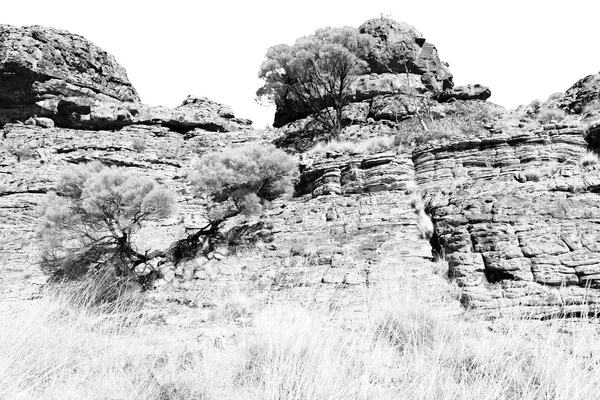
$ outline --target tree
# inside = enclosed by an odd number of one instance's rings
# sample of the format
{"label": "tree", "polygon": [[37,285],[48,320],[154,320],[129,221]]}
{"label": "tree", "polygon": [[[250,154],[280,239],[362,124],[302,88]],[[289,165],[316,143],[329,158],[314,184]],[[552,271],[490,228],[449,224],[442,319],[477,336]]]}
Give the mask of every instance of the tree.
{"label": "tree", "polygon": [[175,197],[171,192],[158,186],[154,180],[130,172],[122,168],[106,167],[99,163],[95,162],[75,167],[63,174],[59,181],[56,192],[51,194],[46,205],[40,235],[44,244],[41,266],[43,270],[54,275],[75,278],[83,275],[91,269],[113,268],[117,276],[125,275],[130,276],[135,275],[135,267],[159,255],[137,249],[133,241],[135,234],[145,221],[167,218],[174,210]]}
{"label": "tree", "polygon": [[368,68],[365,58],[369,51],[371,36],[359,33],[355,28],[346,27],[342,28],[329,28],[317,30],[315,34],[298,39],[293,46],[282,44],[269,48],[258,75],[266,82],[257,92],[258,98],[274,102],[279,110],[291,104],[299,108],[300,113],[311,115],[329,132],[338,133],[341,128],[343,107],[349,103],[352,95],[350,89],[357,76],[366,72]]}
{"label": "tree", "polygon": [[208,235],[215,234],[224,221],[239,214],[256,214],[260,212],[265,204],[272,200],[291,193],[298,170],[297,161],[291,156],[272,145],[258,144],[252,144],[242,147],[228,147],[219,152],[206,153],[193,166],[193,172],[188,176],[197,195],[206,197],[208,201],[208,225],[200,231],[198,235]]}

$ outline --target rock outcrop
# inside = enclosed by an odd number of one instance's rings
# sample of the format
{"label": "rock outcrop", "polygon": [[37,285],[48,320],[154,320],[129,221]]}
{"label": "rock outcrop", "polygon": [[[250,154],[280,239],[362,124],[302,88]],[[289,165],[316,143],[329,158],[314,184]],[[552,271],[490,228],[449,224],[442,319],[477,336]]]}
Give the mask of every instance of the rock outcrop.
{"label": "rock outcrop", "polygon": [[600,292],[596,291],[600,270],[600,229],[597,219],[600,211],[597,200],[600,183],[600,170],[597,165],[584,166],[578,162],[587,152],[588,144],[578,123],[569,124],[550,124],[533,131],[510,130],[487,136],[422,147],[413,154],[417,181],[426,194],[430,212],[436,224],[436,244],[448,259],[451,277],[463,288],[462,301],[465,306],[498,310],[504,308],[515,307],[526,313],[541,316],[557,313],[594,311],[600,307]]}
{"label": "rock outcrop", "polygon": [[367,21],[358,28],[360,33],[368,34],[374,38],[374,42],[367,60],[372,72],[377,74],[390,72],[395,73],[406,73],[418,75],[421,81],[429,90],[440,91],[453,88],[452,75],[448,68],[448,64],[441,61],[434,45],[427,42],[423,35],[413,27],[405,23],[395,21],[388,18],[375,18]]}
{"label": "rock outcrop", "polygon": [[[341,137],[358,144],[377,139],[387,144],[371,150],[304,152],[315,145],[310,116],[292,121],[279,130],[254,131],[247,120],[236,118],[230,108],[205,98],[190,96],[176,109],[143,105],[115,59],[78,36],[51,29],[0,27],[0,37],[6,45],[0,48],[0,122],[3,126],[0,148],[0,257],[2,290],[13,290],[23,272],[36,276],[38,208],[65,167],[94,160],[151,176],[178,194],[178,215],[163,223],[146,226],[137,237],[139,248],[164,250],[186,238],[204,224],[204,203],[192,195],[185,177],[190,161],[199,154],[228,145],[253,141],[274,142],[300,153],[301,171],[294,198],[275,201],[262,217],[241,217],[227,222],[222,240],[209,248],[191,247],[183,258],[165,257],[157,267],[157,286],[185,288],[200,306],[217,290],[228,290],[242,282],[262,291],[291,290],[306,301],[359,306],[363,289],[393,276],[413,276],[425,289],[443,296],[449,286],[442,276],[434,274],[434,254],[446,255],[449,278],[458,284],[463,306],[499,315],[509,310],[536,316],[600,311],[600,161],[580,162],[589,150],[600,151],[600,122],[587,115],[585,123],[573,116],[556,123],[491,120],[464,128],[431,135],[421,146],[408,146],[399,132],[412,135],[401,122],[425,108],[431,117],[452,121],[467,115],[498,114],[498,107],[486,101],[490,89],[477,85],[454,87],[446,65],[413,27],[384,19],[370,20],[359,29],[377,39],[369,61],[373,73],[359,77],[350,88],[354,101],[344,109]],[[597,98],[596,77],[587,77],[552,102],[574,113]],[[423,230],[423,217],[433,219],[434,232]],[[385,39],[394,45],[383,48]],[[61,51],[66,44],[74,49]]]}
{"label": "rock outcrop", "polygon": [[[351,100],[347,113],[354,115],[356,110],[360,110],[358,117],[343,120],[345,124],[364,122],[368,118],[398,121],[413,117],[420,108],[431,107],[431,103],[440,103],[456,100],[485,100],[491,96],[489,88],[479,85],[470,85],[454,88],[453,77],[446,62],[441,61],[434,45],[426,41],[422,34],[410,25],[385,18],[375,18],[364,23],[358,28],[359,32],[372,36],[373,40],[367,60],[370,69],[369,73],[358,77],[349,88]],[[278,104],[274,122],[274,127],[281,127],[307,117],[306,113],[292,101],[282,100],[282,104]]]}
{"label": "rock outcrop", "polygon": [[0,122],[0,126],[10,122],[25,121],[31,118],[47,118],[60,127],[97,130],[119,129],[125,126],[140,124],[165,126],[181,132],[186,132],[197,128],[205,130],[227,132],[243,129],[252,124],[249,120],[235,118],[231,109],[205,98],[190,96],[178,108],[154,107],[143,104],[128,78],[124,68],[117,63],[115,58],[82,37],[65,31],[37,26],[19,28],[8,25],[0,25]]}
{"label": "rock outcrop", "polygon": [[0,125],[15,119],[24,120],[35,114],[42,114],[51,103],[57,106],[62,99],[76,97],[127,102],[139,102],[139,96],[129,81],[125,69],[119,65],[113,57],[82,37],[62,30],[37,26],[19,28],[8,25],[0,25],[0,88]]}
{"label": "rock outcrop", "polygon": [[582,113],[586,105],[593,101],[600,102],[600,73],[589,75],[575,83],[571,88],[569,88],[559,100],[559,105],[569,112],[578,114]]}

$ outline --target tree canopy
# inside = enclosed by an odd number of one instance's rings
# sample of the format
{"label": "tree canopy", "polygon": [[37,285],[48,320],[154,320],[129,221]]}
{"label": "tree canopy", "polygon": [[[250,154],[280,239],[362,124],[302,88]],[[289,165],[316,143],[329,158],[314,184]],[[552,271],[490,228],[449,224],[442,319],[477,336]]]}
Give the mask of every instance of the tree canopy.
{"label": "tree canopy", "polygon": [[209,218],[213,229],[226,219],[241,213],[254,214],[259,212],[265,203],[287,194],[291,194],[293,190],[293,183],[298,171],[297,162],[293,157],[272,145],[258,144],[252,144],[241,147],[229,147],[217,152],[208,153],[202,156],[195,164],[189,177],[195,189],[196,195],[205,196],[209,199]]}
{"label": "tree canopy", "polygon": [[307,115],[312,114],[315,119],[322,124],[323,128],[331,132],[337,132],[341,126],[343,107],[348,104],[351,98],[350,87],[358,75],[365,73],[369,69],[365,59],[369,51],[372,39],[369,35],[359,33],[357,29],[351,27],[318,29],[314,34],[298,39],[293,46],[282,44],[269,48],[258,75],[266,83],[256,92],[259,98],[272,101],[280,108],[291,104]]}
{"label": "tree canopy", "polygon": [[56,192],[51,194],[45,208],[42,227],[40,234],[45,245],[42,256],[42,269],[49,273],[72,277],[77,277],[84,274],[91,268],[114,268],[118,275],[133,275],[134,267],[148,260],[152,255],[147,254],[144,249],[137,249],[132,240],[135,233],[145,221],[161,219],[167,217],[173,212],[175,200],[174,195],[167,190],[158,186],[154,180],[119,168],[108,168],[97,162],[76,166],[61,176]]}

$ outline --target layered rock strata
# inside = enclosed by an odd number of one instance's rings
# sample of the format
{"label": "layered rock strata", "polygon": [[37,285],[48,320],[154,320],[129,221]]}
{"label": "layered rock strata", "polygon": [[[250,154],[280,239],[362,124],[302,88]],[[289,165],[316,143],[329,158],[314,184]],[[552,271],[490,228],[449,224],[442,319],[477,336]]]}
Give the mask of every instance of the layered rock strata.
{"label": "layered rock strata", "polygon": [[53,190],[60,175],[68,168],[80,163],[99,161],[106,165],[125,167],[132,171],[150,176],[176,193],[179,201],[177,215],[160,226],[152,225],[140,232],[138,245],[144,249],[166,249],[175,241],[187,235],[187,231],[205,222],[203,204],[193,197],[187,188],[186,177],[192,159],[206,152],[234,144],[240,145],[250,141],[271,141],[270,134],[251,130],[218,133],[196,129],[184,135],[164,127],[139,125],[127,127],[119,131],[96,131],[55,128],[47,129],[35,126],[13,124],[4,126],[0,143],[0,245],[1,285],[8,291],[8,282],[17,282],[23,273],[34,276],[38,275],[39,248],[36,233],[39,228],[40,207],[49,191]]}
{"label": "layered rock strata", "polygon": [[178,108],[154,107],[143,104],[127,76],[125,69],[116,62],[115,58],[81,36],[57,29],[33,26],[19,28],[8,25],[0,25],[0,126],[8,123],[27,120],[33,117],[49,118],[56,126],[71,128],[96,130],[117,129],[134,124],[161,125],[184,133],[197,128],[217,132],[235,131],[252,124],[249,120],[236,118],[230,108],[205,98],[190,96]]}
{"label": "layered rock strata", "polygon": [[532,313],[541,315],[561,312],[597,310],[600,305],[600,293],[596,289],[600,281],[600,235],[598,193],[600,186],[600,170],[597,165],[583,166],[577,163],[589,148],[579,124],[567,125],[551,124],[532,132],[513,131],[421,148],[414,153],[416,179],[428,196],[429,208],[436,225],[436,244],[447,257],[451,275],[463,288],[462,302],[467,307],[498,309],[517,306]]}

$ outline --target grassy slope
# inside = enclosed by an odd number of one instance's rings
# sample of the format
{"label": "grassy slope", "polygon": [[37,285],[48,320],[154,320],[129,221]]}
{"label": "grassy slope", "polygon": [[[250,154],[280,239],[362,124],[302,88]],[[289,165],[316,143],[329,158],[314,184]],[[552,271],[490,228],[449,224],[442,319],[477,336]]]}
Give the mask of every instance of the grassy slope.
{"label": "grassy slope", "polygon": [[[303,308],[288,300],[269,305],[253,306],[238,297],[225,304],[206,324],[210,326],[205,332],[231,329],[234,334],[206,338],[197,327],[169,327],[136,301],[122,301],[109,313],[90,305],[89,299],[64,291],[0,314],[0,399],[382,399],[588,399],[597,397],[600,386],[600,343],[595,321],[548,321],[500,320],[488,323],[472,320],[468,314],[450,318],[439,312],[405,283],[396,282],[365,295],[365,302],[371,311],[362,323],[343,323],[338,311],[324,312]],[[179,335],[186,328],[188,336]]]}

